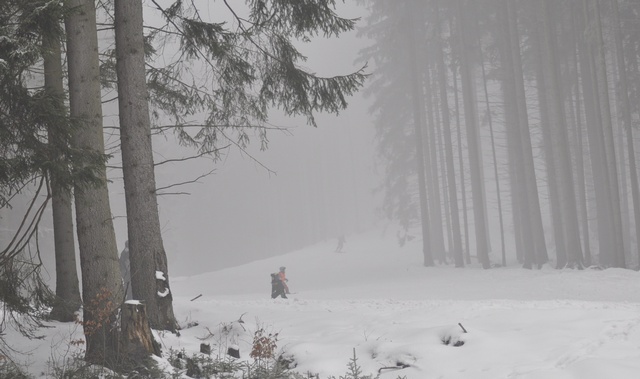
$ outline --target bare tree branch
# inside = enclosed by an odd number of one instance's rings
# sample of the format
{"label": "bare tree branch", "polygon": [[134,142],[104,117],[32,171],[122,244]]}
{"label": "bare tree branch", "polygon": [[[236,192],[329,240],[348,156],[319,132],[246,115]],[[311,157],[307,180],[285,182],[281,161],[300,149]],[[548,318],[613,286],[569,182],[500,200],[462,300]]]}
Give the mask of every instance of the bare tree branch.
{"label": "bare tree branch", "polygon": [[171,188],[189,184],[198,183],[200,183],[199,180],[210,175],[211,175],[215,172],[215,168],[207,173],[203,174],[192,180],[179,183],[172,184],[167,186],[156,188],[155,192],[159,195],[163,195],[165,193],[159,193],[159,191],[165,190]]}
{"label": "bare tree branch", "polygon": [[175,162],[182,162],[190,160],[199,158],[203,156],[216,153],[221,150],[227,149],[231,146],[229,143],[228,145],[218,148],[211,150],[204,151],[196,155],[182,158],[169,159],[156,163],[154,163],[154,166],[159,166],[163,164]]}

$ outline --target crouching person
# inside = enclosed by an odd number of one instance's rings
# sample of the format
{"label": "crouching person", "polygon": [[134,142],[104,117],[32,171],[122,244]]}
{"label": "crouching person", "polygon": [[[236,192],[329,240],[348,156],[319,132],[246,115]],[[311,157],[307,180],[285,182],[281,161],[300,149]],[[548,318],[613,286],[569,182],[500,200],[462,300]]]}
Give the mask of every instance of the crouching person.
{"label": "crouching person", "polygon": [[285,299],[287,299],[287,297],[285,293],[285,288],[284,284],[277,273],[272,273],[271,276],[271,296],[273,300],[279,296],[280,296]]}

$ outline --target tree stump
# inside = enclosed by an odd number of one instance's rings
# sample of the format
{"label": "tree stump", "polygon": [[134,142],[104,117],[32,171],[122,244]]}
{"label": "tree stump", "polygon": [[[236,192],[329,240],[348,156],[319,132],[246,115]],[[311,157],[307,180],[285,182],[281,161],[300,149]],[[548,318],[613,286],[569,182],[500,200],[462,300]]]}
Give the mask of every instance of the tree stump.
{"label": "tree stump", "polygon": [[133,300],[124,302],[121,313],[121,352],[124,357],[133,358],[139,355],[145,355],[154,354],[160,357],[160,345],[154,340],[146,313],[146,306],[138,301]]}
{"label": "tree stump", "polygon": [[211,355],[211,347],[209,344],[201,343],[200,346],[200,352],[207,355]]}

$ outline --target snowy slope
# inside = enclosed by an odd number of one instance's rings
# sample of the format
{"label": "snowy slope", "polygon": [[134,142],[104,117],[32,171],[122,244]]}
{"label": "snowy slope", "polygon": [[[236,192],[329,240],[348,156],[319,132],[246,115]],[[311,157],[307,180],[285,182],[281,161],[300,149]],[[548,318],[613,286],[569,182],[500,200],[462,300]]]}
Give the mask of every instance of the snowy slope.
{"label": "snowy slope", "polygon": [[[242,359],[248,359],[253,333],[258,327],[277,334],[279,350],[295,361],[297,371],[315,373],[322,377],[343,375],[354,348],[365,373],[376,373],[380,367],[408,364],[408,368],[383,373],[382,378],[397,378],[400,374],[408,379],[441,378],[535,378],[553,379],[640,378],[640,274],[631,270],[578,271],[549,269],[530,271],[514,267],[484,270],[475,265],[462,269],[447,267],[423,268],[418,240],[400,249],[392,232],[377,231],[348,237],[344,254],[333,253],[337,241],[329,241],[299,251],[233,268],[192,277],[172,278],[175,310],[181,324],[197,322],[197,326],[183,330],[180,338],[165,332],[160,334],[165,351],[169,348],[197,352],[202,339],[223,351],[229,346],[238,345]],[[280,266],[286,266],[292,294],[289,299],[270,299],[270,274]],[[37,374],[52,351],[46,346],[35,350],[31,358],[33,372]],[[68,325],[46,331],[49,345],[69,337]],[[442,340],[449,338],[452,343],[462,339],[464,346],[443,345]],[[464,334],[458,324],[462,324],[469,332]]]}
{"label": "snowy slope", "polygon": [[[354,347],[365,371],[374,372],[384,366],[407,363],[413,367],[382,375],[394,379],[400,373],[408,378],[594,378],[639,378],[640,372],[640,274],[628,270],[582,271],[545,269],[532,271],[515,268],[484,270],[474,267],[455,269],[451,267],[423,268],[418,240],[404,248],[399,248],[392,232],[384,234],[379,231],[347,238],[346,254],[333,253],[337,241],[329,241],[300,251],[234,268],[193,277],[174,279],[174,292],[186,295],[177,302],[178,314],[184,319],[197,320],[212,330],[222,322],[236,320],[242,314],[248,330],[262,324],[280,333],[281,347],[297,361],[299,371],[319,373],[320,377],[342,374]],[[296,293],[288,300],[269,300],[269,274],[282,265],[286,266],[291,290]],[[444,346],[440,340],[448,334],[466,341],[463,347]],[[249,348],[250,333],[238,336],[238,343],[246,354]],[[184,332],[195,336],[204,334],[198,328]],[[204,295],[193,303],[186,299],[197,294]],[[457,323],[461,323],[470,332],[464,335]]]}

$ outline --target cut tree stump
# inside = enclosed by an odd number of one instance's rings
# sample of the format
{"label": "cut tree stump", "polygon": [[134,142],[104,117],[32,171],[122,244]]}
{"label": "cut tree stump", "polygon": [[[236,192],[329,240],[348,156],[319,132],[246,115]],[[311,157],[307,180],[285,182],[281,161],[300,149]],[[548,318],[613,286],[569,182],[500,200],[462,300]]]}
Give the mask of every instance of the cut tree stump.
{"label": "cut tree stump", "polygon": [[161,355],[160,346],[153,337],[146,313],[146,306],[140,302],[135,300],[131,300],[124,303],[121,312],[121,353],[126,357],[132,358],[140,354],[153,354],[159,356]]}
{"label": "cut tree stump", "polygon": [[211,347],[209,344],[201,343],[200,346],[200,352],[207,355],[211,355]]}

